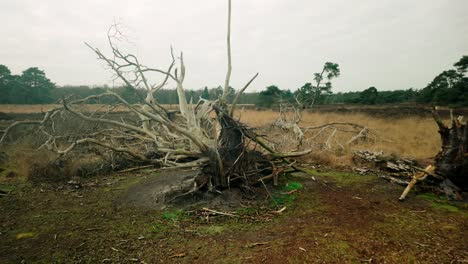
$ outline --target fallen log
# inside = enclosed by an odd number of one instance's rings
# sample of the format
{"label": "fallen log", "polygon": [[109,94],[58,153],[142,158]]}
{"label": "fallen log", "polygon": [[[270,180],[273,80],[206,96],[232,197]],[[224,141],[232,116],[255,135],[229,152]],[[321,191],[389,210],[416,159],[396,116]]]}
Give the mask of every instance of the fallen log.
{"label": "fallen log", "polygon": [[435,158],[435,164],[429,166],[425,169],[418,169],[420,172],[414,175],[412,179],[398,200],[403,200],[418,181],[429,180],[431,185],[436,185],[449,199],[462,200],[461,192],[468,190],[468,122],[463,123],[463,117],[454,118],[452,110],[451,113],[451,127],[445,125],[438,113],[435,106],[432,111],[433,117],[439,128],[439,133],[441,137],[442,144],[441,149]]}

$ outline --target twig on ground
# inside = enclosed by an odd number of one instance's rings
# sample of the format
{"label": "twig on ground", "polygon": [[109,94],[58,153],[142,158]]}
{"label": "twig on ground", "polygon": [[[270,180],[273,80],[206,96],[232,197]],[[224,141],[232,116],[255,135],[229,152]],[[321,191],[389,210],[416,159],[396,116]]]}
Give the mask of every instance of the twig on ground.
{"label": "twig on ground", "polygon": [[234,217],[239,217],[239,216],[234,214],[218,211],[212,209],[206,208],[205,207],[201,209],[204,211],[209,212],[215,214],[227,216]]}

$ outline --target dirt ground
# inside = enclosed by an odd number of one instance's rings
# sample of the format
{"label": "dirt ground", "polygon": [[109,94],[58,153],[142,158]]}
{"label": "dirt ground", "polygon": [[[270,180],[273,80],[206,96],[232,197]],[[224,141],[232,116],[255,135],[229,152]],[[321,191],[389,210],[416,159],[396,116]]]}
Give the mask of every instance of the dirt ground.
{"label": "dirt ground", "polygon": [[[464,263],[468,262],[467,240],[468,234],[468,212],[466,203],[454,204],[431,194],[412,193],[406,202],[397,201],[402,188],[372,175],[362,175],[345,172],[321,172],[312,170],[310,174],[299,174],[283,177],[279,186],[271,190],[274,201],[268,197],[254,201],[244,199],[235,207],[203,205],[232,215],[209,214],[199,206],[182,210],[175,208],[161,210],[123,206],[121,202],[127,191],[149,177],[162,177],[149,173],[114,174],[105,178],[83,180],[82,184],[48,185],[31,186],[28,182],[13,178],[3,178],[0,187],[7,195],[0,196],[0,263]],[[281,213],[274,212],[283,207],[287,208]]]}

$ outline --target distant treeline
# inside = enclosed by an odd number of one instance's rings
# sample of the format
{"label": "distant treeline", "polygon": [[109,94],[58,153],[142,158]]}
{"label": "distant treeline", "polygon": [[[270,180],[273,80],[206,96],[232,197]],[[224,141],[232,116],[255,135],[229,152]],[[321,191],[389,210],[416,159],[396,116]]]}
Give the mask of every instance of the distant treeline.
{"label": "distant treeline", "polygon": [[[81,99],[93,95],[98,95],[110,89],[118,94],[131,103],[136,103],[141,102],[146,95],[145,89],[136,89],[126,86],[122,86],[113,88],[106,86],[73,86],[69,85],[63,86],[57,86],[47,78],[43,71],[35,67],[29,68],[20,75],[12,75],[8,67],[0,64],[0,104],[37,104],[58,103],[62,98]],[[220,86],[215,88],[206,88],[195,90],[186,90],[186,98],[196,103],[200,97],[211,100],[219,99],[224,89]],[[160,104],[178,104],[178,97],[175,89],[162,89],[157,92],[157,99]],[[238,104],[256,104],[259,93],[244,93],[239,98]],[[97,100],[90,100],[89,103],[116,103],[115,99],[111,97],[104,97]],[[228,100],[232,100],[235,95],[235,89],[231,87]]]}
{"label": "distant treeline", "polygon": [[[87,97],[87,96],[100,94],[110,89],[118,94],[130,103],[135,103],[142,102],[146,95],[146,90],[142,89],[138,89],[136,90],[130,87],[123,86],[114,88],[104,87],[72,86],[62,86],[52,91],[52,97],[56,101],[71,96],[75,99],[79,99]],[[206,87],[202,89],[194,90],[189,90],[185,91],[187,100],[197,103],[200,97],[206,99],[213,100],[217,99],[222,95],[223,91],[222,87],[220,86],[215,88],[210,88]],[[178,104],[178,97],[175,89],[162,89],[156,92],[156,97],[159,104]],[[258,93],[244,93],[239,98],[238,104],[255,104],[257,101]],[[104,97],[98,101],[94,100],[89,101],[89,103],[116,103],[115,99],[111,97]],[[232,101],[235,95],[235,90],[231,87],[228,100]]]}
{"label": "distant treeline", "polygon": [[[379,104],[420,103],[459,106],[468,106],[468,79],[466,75],[468,68],[468,56],[464,56],[454,65],[454,69],[445,70],[437,76],[425,88],[418,90],[414,89],[385,91],[379,91],[374,86],[359,92],[331,93],[323,94],[315,104]],[[110,87],[68,86],[58,87],[48,79],[43,71],[35,67],[23,71],[21,75],[12,75],[8,67],[0,64],[0,104],[41,104],[58,102],[63,98],[73,96],[73,100],[105,92]],[[260,92],[248,93],[241,95],[238,104],[255,104],[259,107],[275,107],[279,102],[288,101],[294,103],[297,93],[290,90],[284,90],[273,85]],[[222,93],[222,86],[214,88],[207,88],[186,91],[187,98],[196,102],[200,97],[212,100],[217,99]],[[123,86],[111,89],[131,103],[141,102],[146,93],[142,88],[137,90]],[[162,104],[178,104],[178,98],[175,89],[163,89],[157,92],[157,101]],[[110,97],[88,102],[91,103],[114,103],[115,99]],[[236,91],[232,87],[228,100],[233,100]],[[307,82],[302,88],[312,85]]]}

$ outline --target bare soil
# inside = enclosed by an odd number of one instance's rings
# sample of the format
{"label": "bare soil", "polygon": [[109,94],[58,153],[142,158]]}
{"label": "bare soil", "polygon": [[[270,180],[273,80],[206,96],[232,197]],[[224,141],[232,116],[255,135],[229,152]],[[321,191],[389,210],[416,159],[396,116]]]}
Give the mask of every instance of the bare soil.
{"label": "bare soil", "polygon": [[[279,186],[270,190],[277,205],[269,198],[253,201],[244,199],[233,207],[206,205],[212,209],[230,213],[234,216],[208,214],[198,206],[189,209],[169,208],[158,210],[145,207],[122,206],[122,198],[131,190],[147,183],[147,173],[117,174],[104,178],[90,179],[80,184],[72,183],[61,186],[41,185],[33,186],[17,178],[1,178],[0,188],[8,195],[0,195],[0,263],[120,263],[367,263],[466,263],[468,259],[467,245],[468,225],[467,203],[452,204],[437,196],[413,192],[406,202],[397,202],[402,188],[371,175],[364,176],[345,172],[325,172],[311,171],[311,174],[299,174],[282,178]],[[274,212],[285,206],[283,213]]]}

